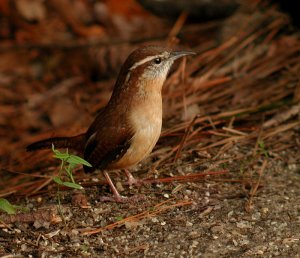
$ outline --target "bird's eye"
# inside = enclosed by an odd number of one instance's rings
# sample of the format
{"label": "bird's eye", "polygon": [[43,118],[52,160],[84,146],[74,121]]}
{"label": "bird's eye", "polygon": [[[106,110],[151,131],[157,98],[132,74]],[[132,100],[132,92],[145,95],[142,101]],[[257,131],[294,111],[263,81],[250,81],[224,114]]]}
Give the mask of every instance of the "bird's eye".
{"label": "bird's eye", "polygon": [[162,60],[160,59],[162,58],[155,58],[154,61],[155,64],[160,64]]}

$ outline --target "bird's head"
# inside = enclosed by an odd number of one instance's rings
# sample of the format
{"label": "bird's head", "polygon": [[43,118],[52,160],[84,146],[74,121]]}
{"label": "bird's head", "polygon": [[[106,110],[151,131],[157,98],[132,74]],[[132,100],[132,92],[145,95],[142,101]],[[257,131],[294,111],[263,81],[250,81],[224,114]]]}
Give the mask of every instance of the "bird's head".
{"label": "bird's head", "polygon": [[162,86],[173,63],[177,59],[184,56],[190,55],[195,53],[188,51],[173,51],[169,48],[158,46],[145,46],[137,49],[130,54],[125,62],[122,67],[120,73],[116,86],[123,88],[132,88],[147,87],[153,89],[161,90]]}

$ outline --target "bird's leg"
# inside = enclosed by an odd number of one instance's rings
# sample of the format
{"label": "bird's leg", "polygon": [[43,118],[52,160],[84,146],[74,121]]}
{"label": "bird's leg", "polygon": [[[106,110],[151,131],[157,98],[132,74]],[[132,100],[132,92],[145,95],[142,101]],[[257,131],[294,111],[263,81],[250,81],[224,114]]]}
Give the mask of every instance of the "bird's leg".
{"label": "bird's leg", "polygon": [[142,199],[141,196],[125,197],[121,195],[120,194],[113,183],[109,175],[106,171],[103,171],[103,173],[110,187],[113,194],[113,197],[101,197],[101,201],[108,201],[124,203],[125,202],[134,202],[139,200]]}
{"label": "bird's leg", "polygon": [[129,186],[134,185],[138,186],[138,187],[144,184],[144,181],[140,179],[136,179],[129,170],[125,169],[124,168],[125,174],[128,180],[127,182]]}
{"label": "bird's leg", "polygon": [[105,170],[103,173],[110,187],[113,194],[113,197],[101,197],[101,200],[104,201],[111,201],[120,202],[124,202],[124,199],[126,199],[126,197],[124,197],[121,195],[120,194],[113,183],[109,175]]}

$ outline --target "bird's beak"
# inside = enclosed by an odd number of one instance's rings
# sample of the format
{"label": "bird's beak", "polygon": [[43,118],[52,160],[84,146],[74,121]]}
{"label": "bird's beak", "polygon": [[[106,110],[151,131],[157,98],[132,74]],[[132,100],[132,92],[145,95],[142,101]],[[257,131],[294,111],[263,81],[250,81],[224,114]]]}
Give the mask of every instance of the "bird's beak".
{"label": "bird's beak", "polygon": [[170,59],[175,60],[181,57],[189,55],[193,55],[197,54],[195,52],[187,51],[175,51],[170,54]]}

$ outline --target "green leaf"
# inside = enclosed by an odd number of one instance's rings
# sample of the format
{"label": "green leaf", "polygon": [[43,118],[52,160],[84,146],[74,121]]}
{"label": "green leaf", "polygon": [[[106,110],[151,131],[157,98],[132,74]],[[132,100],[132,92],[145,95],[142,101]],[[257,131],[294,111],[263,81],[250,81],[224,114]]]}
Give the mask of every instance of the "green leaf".
{"label": "green leaf", "polygon": [[264,142],[262,141],[258,141],[258,144],[260,148],[264,149],[265,147]]}
{"label": "green leaf", "polygon": [[122,216],[117,216],[115,217],[116,221],[120,221],[124,219]]}
{"label": "green leaf", "polygon": [[78,189],[82,189],[84,188],[80,185],[72,182],[63,182],[63,185],[71,188]]}
{"label": "green leaf", "polygon": [[12,205],[9,201],[3,198],[0,198],[0,210],[1,210],[7,213],[8,214],[15,214],[16,212],[16,206]]}
{"label": "green leaf", "polygon": [[64,183],[61,179],[60,177],[56,176],[54,176],[53,179],[53,181],[60,185],[63,185]]}
{"label": "green leaf", "polygon": [[60,151],[55,149],[54,144],[52,144],[52,150],[54,153],[53,157],[57,158],[58,159],[64,160],[64,161],[69,158],[70,154],[69,155],[68,150],[64,153],[60,152]]}
{"label": "green leaf", "polygon": [[92,167],[92,165],[90,163],[83,159],[75,155],[70,155],[68,159],[67,160],[68,163],[77,165],[80,164],[90,167]]}
{"label": "green leaf", "polygon": [[269,156],[269,154],[265,147],[265,145],[263,141],[258,141],[258,144],[261,150],[261,151],[265,156],[267,159]]}
{"label": "green leaf", "polygon": [[69,164],[65,169],[72,172],[73,170],[77,165],[78,164],[70,163]]}
{"label": "green leaf", "polygon": [[57,177],[59,176],[54,176],[56,177],[53,177],[53,181],[60,185],[61,185],[72,188],[77,189],[82,189],[84,188],[80,185],[72,182],[62,181],[61,178]]}
{"label": "green leaf", "polygon": [[65,160],[65,161],[69,159],[70,155],[71,154],[65,153],[55,153],[53,156],[53,157],[58,159]]}
{"label": "green leaf", "polygon": [[52,144],[52,150],[54,153],[59,155],[60,154],[62,153],[60,151],[55,149],[53,142]]}

